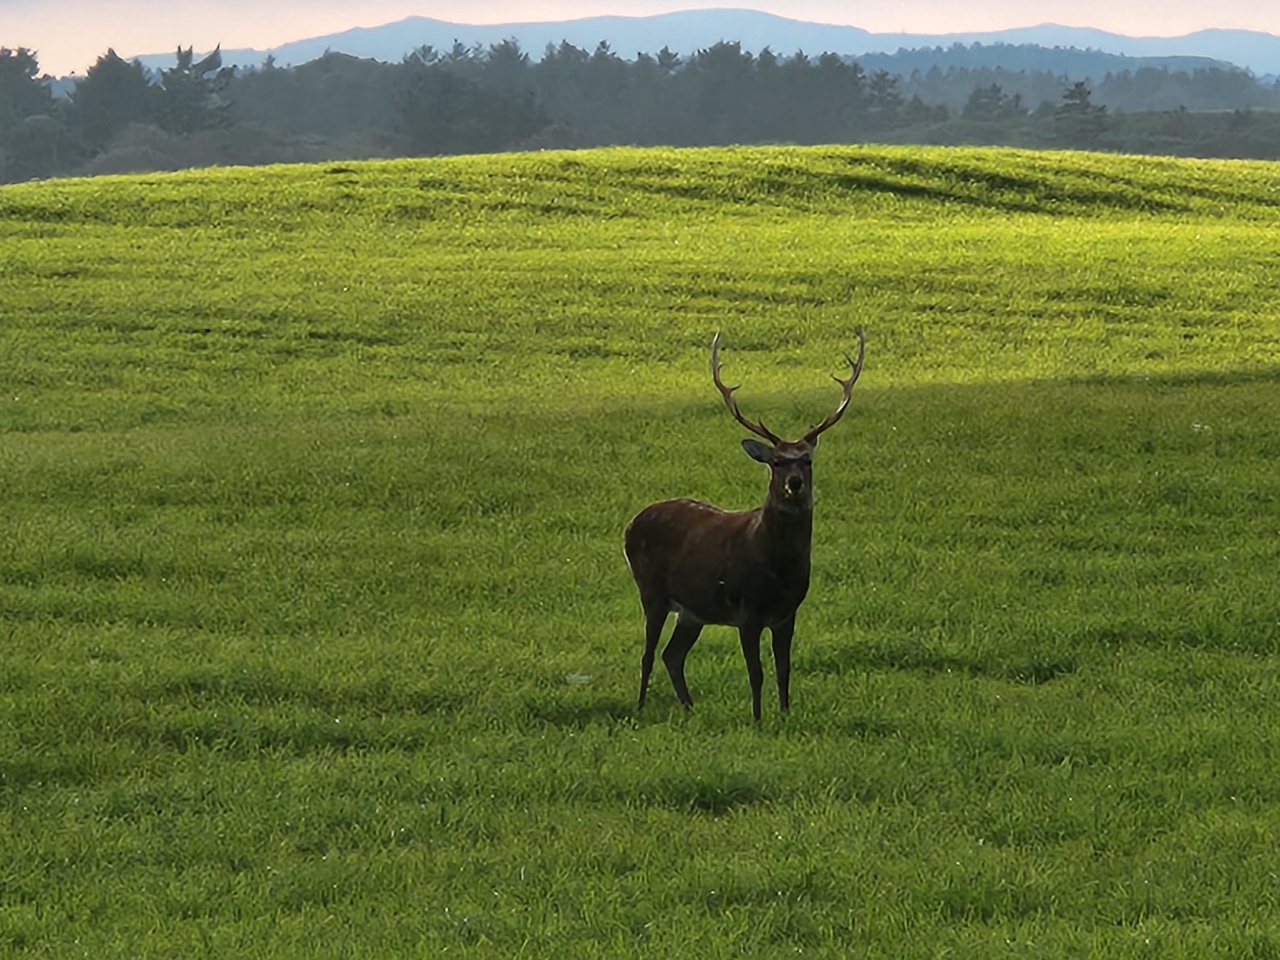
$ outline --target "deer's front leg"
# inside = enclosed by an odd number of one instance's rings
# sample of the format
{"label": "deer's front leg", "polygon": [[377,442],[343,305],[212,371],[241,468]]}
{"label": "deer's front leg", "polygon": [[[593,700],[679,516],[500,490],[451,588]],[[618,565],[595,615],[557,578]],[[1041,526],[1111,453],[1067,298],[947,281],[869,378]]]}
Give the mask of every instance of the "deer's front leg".
{"label": "deer's front leg", "polygon": [[795,615],[783,622],[771,627],[771,635],[779,700],[780,710],[786,712],[789,708],[789,689],[791,645],[795,626]]}
{"label": "deer's front leg", "polygon": [[759,645],[762,629],[761,624],[749,623],[739,627],[741,646],[746,663],[752,692],[752,705],[753,717],[757,722],[761,720],[761,703],[763,676]]}

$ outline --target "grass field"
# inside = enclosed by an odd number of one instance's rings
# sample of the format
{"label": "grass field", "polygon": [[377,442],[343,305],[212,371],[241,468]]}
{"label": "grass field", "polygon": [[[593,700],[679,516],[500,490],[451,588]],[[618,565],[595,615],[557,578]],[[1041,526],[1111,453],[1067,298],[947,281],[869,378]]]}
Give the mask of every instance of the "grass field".
{"label": "grass field", "polygon": [[[1280,318],[1273,275],[1280,253],[1280,169],[1273,165],[917,148],[601,151],[42,182],[0,188],[0,951],[14,957],[441,956],[1280,957]],[[622,527],[645,502],[688,495],[743,509],[762,500],[765,481],[709,380],[708,343],[717,329],[745,412],[792,436],[827,414],[840,393],[830,380],[862,324],[868,359],[849,413],[818,449],[814,582],[798,623],[790,715],[751,723],[746,673],[732,632],[709,628],[688,661],[696,711],[686,716],[659,669],[644,714],[634,713],[643,619],[621,552]]]}

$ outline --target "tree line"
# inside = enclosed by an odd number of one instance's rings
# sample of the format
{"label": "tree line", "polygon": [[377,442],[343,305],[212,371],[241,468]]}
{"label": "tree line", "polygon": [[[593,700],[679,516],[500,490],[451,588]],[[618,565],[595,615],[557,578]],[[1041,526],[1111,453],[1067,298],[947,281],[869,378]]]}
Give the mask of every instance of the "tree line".
{"label": "tree line", "polygon": [[[271,61],[247,71],[224,66],[218,51],[197,61],[191,49],[178,49],[173,67],[154,73],[107,50],[64,98],[56,97],[31,50],[0,48],[0,182],[61,174],[163,169],[221,163],[255,163],[608,145],[694,145],[881,141],[1071,147],[1210,156],[1280,157],[1280,109],[1280,90],[1241,70],[1144,68],[1108,73],[1096,83],[1053,72],[950,64],[894,73],[892,57],[877,56],[878,70],[832,53],[780,57],[767,48],[756,55],[726,41],[683,58],[667,48],[627,60],[602,43],[592,52],[562,42],[535,60],[512,40],[486,47],[420,48],[393,65],[332,53],[297,67],[281,68]],[[903,51],[904,66],[920,53]]]}

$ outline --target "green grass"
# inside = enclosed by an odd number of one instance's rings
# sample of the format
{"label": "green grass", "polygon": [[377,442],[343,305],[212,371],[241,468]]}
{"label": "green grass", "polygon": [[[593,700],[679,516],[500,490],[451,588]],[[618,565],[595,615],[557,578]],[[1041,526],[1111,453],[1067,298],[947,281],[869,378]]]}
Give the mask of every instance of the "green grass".
{"label": "green grass", "polygon": [[[33,183],[0,190],[0,955],[27,956],[1279,956],[1280,730],[1280,324],[1270,276],[1280,250],[1280,172],[1272,165],[970,150],[843,148],[546,154]],[[839,397],[830,379],[859,324],[868,330],[867,364],[850,412],[818,450],[814,582],[797,630],[792,715],[751,723],[746,674],[732,632],[710,628],[688,661],[696,711],[686,717],[659,670],[644,715],[634,714],[642,616],[620,550],[623,525],[647,501],[687,494],[742,508],[762,499],[764,480],[709,381],[706,349],[717,328],[746,412],[791,435],[819,419]]]}

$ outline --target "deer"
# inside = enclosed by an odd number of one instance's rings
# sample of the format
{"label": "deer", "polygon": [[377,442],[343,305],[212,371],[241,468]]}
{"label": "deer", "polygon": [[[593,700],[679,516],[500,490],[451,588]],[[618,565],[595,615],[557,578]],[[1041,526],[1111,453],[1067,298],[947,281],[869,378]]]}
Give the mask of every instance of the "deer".
{"label": "deer", "polygon": [[657,647],[669,613],[676,612],[676,624],[661,655],[679,701],[688,712],[694,706],[685,676],[685,660],[706,624],[736,626],[749,677],[754,721],[760,722],[763,675],[759,644],[765,627],[770,631],[780,710],[785,715],[790,705],[790,659],[797,611],[807,594],[810,580],[813,519],[812,460],[820,435],[838,422],[847,409],[865,358],[865,335],[858,329],[859,348],[856,362],[845,352],[852,373],[845,379],[832,375],[844,392],[835,410],[797,441],[785,441],[764,426],[763,420],[751,421],[743,415],[733,394],[742,384],[729,387],[722,382],[718,332],[711,345],[711,377],[730,413],[740,425],[761,439],[742,439],[745,453],[771,470],[763,506],[735,513],[692,498],[670,499],[646,506],[631,519],[624,534],[624,552],[640,596],[646,626],[637,711],[643,710]]}

